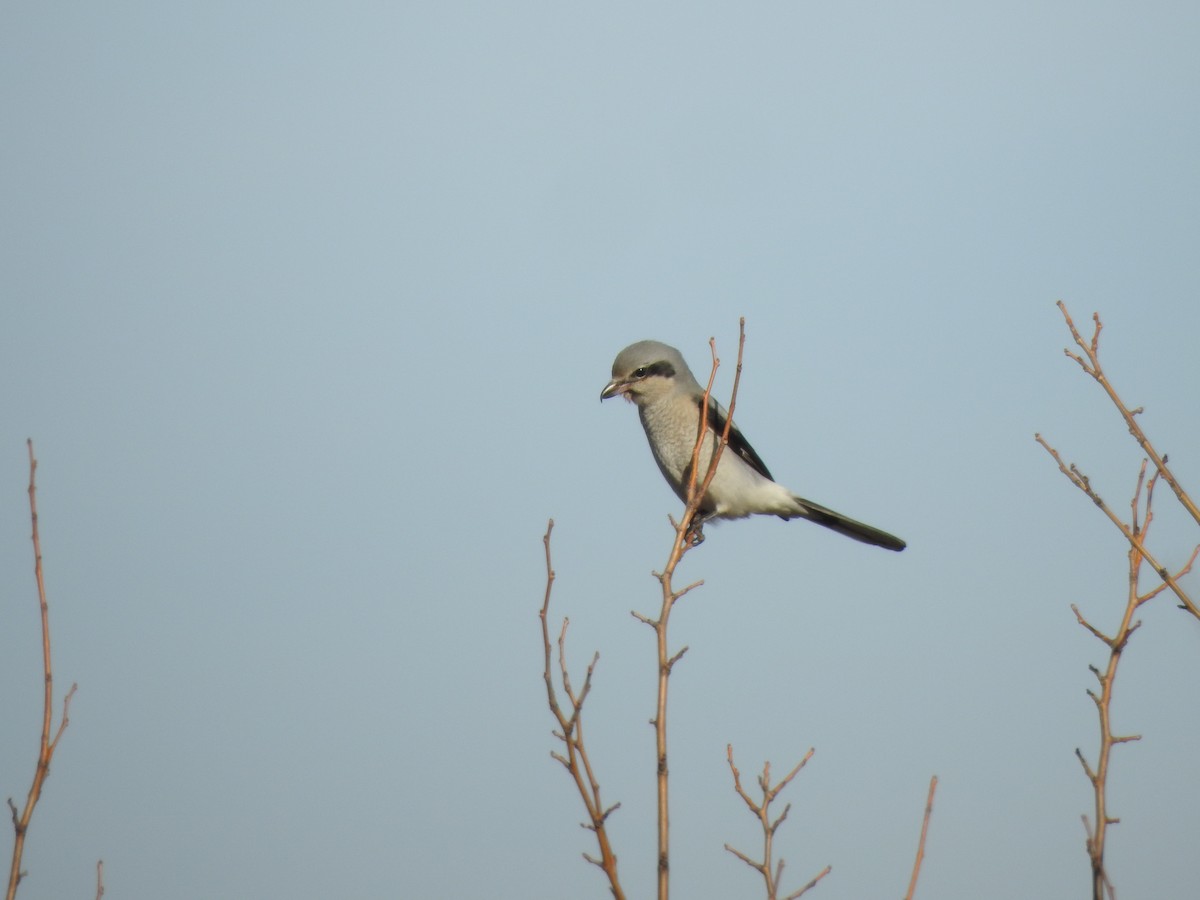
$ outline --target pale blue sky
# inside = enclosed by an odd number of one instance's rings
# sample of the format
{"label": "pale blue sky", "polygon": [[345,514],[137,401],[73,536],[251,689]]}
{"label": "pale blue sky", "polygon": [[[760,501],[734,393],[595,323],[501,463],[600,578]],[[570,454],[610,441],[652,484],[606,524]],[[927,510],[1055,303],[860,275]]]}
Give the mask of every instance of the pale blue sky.
{"label": "pale blue sky", "polygon": [[[902,895],[930,774],[942,777],[920,898],[1082,896],[1088,881],[1080,817],[1092,800],[1073,751],[1097,742],[1087,665],[1103,658],[1068,610],[1076,601],[1104,628],[1119,621],[1125,581],[1121,539],[1032,441],[1040,429],[1124,511],[1140,456],[1099,391],[1060,353],[1068,338],[1053,302],[1064,298],[1080,322],[1103,312],[1107,368],[1193,491],[1200,483],[1195,351],[1200,322],[1199,7],[1186,3],[321,4],[317,3],[11,4],[0,32],[0,560],[2,567],[0,794],[24,797],[36,750],[41,674],[27,520],[25,437],[35,438],[58,685],[81,685],[27,849],[23,899],[91,896],[95,859],[105,859],[109,896],[128,898],[605,897],[576,796],[556,762],[540,677],[541,533],[555,517],[556,616],[569,615],[575,668],[600,650],[588,732],[630,894],[648,897],[653,883],[653,641],[628,610],[652,610],[678,504],[658,476],[631,407],[597,401],[616,351],[636,339],[667,340],[703,371],[710,335],[731,363],[740,315],[749,331],[738,422],[782,483],[908,539],[902,556],[867,548],[799,522],[755,521],[715,528],[680,574],[707,581],[675,614],[674,641],[692,647],[673,680],[674,885],[678,897],[760,896],[753,874],[720,847],[757,847],[753,823],[730,787],[723,754],[730,741],[747,776],[769,757],[781,771],[815,745],[778,842],[792,889],[831,863],[820,899]],[[1117,729],[1146,735],[1114,758],[1110,868],[1123,897],[1182,897],[1194,888],[1200,628],[1162,598],[1131,645],[1118,688]],[[1160,554],[1178,565],[1196,536],[1161,494]]]}

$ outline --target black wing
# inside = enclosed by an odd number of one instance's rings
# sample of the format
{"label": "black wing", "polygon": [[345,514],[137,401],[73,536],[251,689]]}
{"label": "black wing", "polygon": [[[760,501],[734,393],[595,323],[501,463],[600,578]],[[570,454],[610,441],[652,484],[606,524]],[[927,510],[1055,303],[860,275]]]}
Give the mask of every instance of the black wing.
{"label": "black wing", "polygon": [[[758,473],[769,480],[774,481],[765,464],[734,423],[729,429],[728,442],[726,452],[732,451]],[[710,397],[707,418],[709,428],[719,437],[724,433],[727,419],[726,411],[718,404],[716,400]],[[698,407],[703,400],[698,399],[697,403]]]}

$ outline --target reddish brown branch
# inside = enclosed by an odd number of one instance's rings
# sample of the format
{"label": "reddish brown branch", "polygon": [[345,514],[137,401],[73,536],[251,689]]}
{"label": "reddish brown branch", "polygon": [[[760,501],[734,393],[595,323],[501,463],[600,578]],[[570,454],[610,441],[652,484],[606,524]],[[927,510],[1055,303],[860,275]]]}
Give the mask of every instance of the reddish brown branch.
{"label": "reddish brown branch", "polygon": [[[772,785],[770,779],[770,762],[764,763],[763,771],[757,780],[763,796],[761,803],[753,799],[743,787],[739,771],[734,762],[732,746],[727,744],[727,760],[732,776],[735,791],[758,821],[763,834],[763,860],[757,861],[728,844],[724,845],[725,849],[761,875],[764,881],[767,900],[779,900],[778,890],[785,864],[782,858],[775,862],[773,843],[776,832],[785,820],[790,810],[790,803],[775,819],[771,817],[771,804],[795,777],[815,753],[811,748],[796,766],[779,782]],[[831,866],[827,867],[799,890],[787,895],[782,900],[794,900],[803,894],[831,872]]]}
{"label": "reddish brown branch", "polygon": [[1151,477],[1146,494],[1144,522],[1138,526],[1136,513],[1147,464],[1143,462],[1133,500],[1135,513],[1131,530],[1138,542],[1128,550],[1129,581],[1126,605],[1120,625],[1111,639],[1105,638],[1076,612],[1077,617],[1084,626],[1108,646],[1110,655],[1104,672],[1093,667],[1101,692],[1087,691],[1096,706],[1100,732],[1100,739],[1097,763],[1094,769],[1088,764],[1082,752],[1077,748],[1076,753],[1093,788],[1094,802],[1094,827],[1087,828],[1087,850],[1093,873],[1093,900],[1102,900],[1107,895],[1112,897],[1112,888],[1105,866],[1105,852],[1108,827],[1120,821],[1108,812],[1107,781],[1112,749],[1117,744],[1139,739],[1141,736],[1115,736],[1112,729],[1111,716],[1111,703],[1120,660],[1130,638],[1139,625],[1132,618],[1143,601],[1138,588],[1143,557],[1138,546],[1145,540],[1152,517],[1151,505],[1153,486],[1158,476],[1157,472]]}
{"label": "reddish brown branch", "polygon": [[559,676],[570,712],[565,712],[559,701],[553,671],[552,646],[548,621],[549,606],[555,574],[552,565],[550,540],[554,522],[550,519],[543,540],[545,550],[546,584],[543,604],[539,614],[543,639],[544,659],[544,679],[549,707],[558,724],[558,729],[552,733],[564,745],[565,753],[552,752],[551,756],[563,766],[571,777],[588,814],[589,821],[582,825],[595,834],[600,855],[599,860],[584,852],[584,859],[601,869],[607,876],[614,899],[624,900],[625,895],[618,878],[617,858],[612,848],[606,828],[607,818],[620,807],[619,803],[607,808],[603,805],[600,789],[584,741],[582,719],[583,706],[591,689],[593,675],[600,655],[596,653],[587,669],[582,689],[577,694],[572,686],[565,656],[565,637],[569,622],[565,617],[557,642],[559,653]]}
{"label": "reddish brown branch", "polygon": [[745,338],[745,321],[744,317],[739,320],[739,343],[737,361],[729,406],[721,435],[713,450],[701,488],[696,492],[696,471],[707,425],[708,411],[713,381],[720,361],[716,353],[715,339],[709,339],[713,362],[701,409],[701,419],[697,441],[693,454],[693,473],[689,488],[687,508],[690,513],[694,517],[716,474],[720,458],[728,443],[728,437],[731,431],[742,369]]}
{"label": "reddish brown branch", "polygon": [[717,369],[720,364],[714,339],[710,339],[712,366],[703,397],[687,492],[687,500],[682,518],[675,526],[675,537],[663,572],[656,575],[662,587],[662,603],[657,620],[633,611],[634,616],[655,630],[658,664],[658,679],[655,716],[652,721],[656,735],[656,768],[658,844],[657,893],[659,900],[667,900],[669,893],[669,775],[667,751],[667,707],[669,678],[673,668],[686,651],[686,647],[673,654],[669,651],[668,624],[672,609],[677,600],[704,582],[696,582],[678,591],[673,590],[672,581],[676,568],[687,551],[701,543],[703,522],[696,522],[700,507],[715,475],[720,458],[728,441],[741,373],[745,338],[745,321],[743,317],[739,322],[739,344],[736,370],[727,419],[722,434],[713,440],[710,458],[703,479],[699,477],[700,459],[705,450],[708,427],[707,413]]}
{"label": "reddish brown branch", "polygon": [[1103,326],[1098,313],[1093,313],[1094,331],[1091,342],[1085,342],[1076,327],[1063,302],[1059,300],[1057,304],[1076,344],[1083,352],[1083,357],[1065,349],[1064,354],[1075,360],[1083,370],[1103,388],[1123,418],[1130,432],[1154,465],[1156,469],[1172,489],[1179,501],[1200,526],[1200,509],[1180,484],[1168,466],[1166,454],[1160,456],[1136,421],[1135,416],[1142,411],[1142,406],[1132,410],[1125,405],[1106,376],[1099,360],[1099,338]]}
{"label": "reddish brown branch", "polygon": [[927,834],[933,808],[934,797],[938,781],[937,776],[933,775],[930,782],[919,841],[910,882],[904,900],[912,900],[914,895],[924,857]]}
{"label": "reddish brown branch", "polygon": [[[1194,551],[1185,566],[1172,575],[1160,567],[1145,546],[1154,518],[1153,504],[1154,489],[1162,472],[1155,470],[1147,480],[1147,459],[1142,462],[1132,496],[1130,523],[1122,522],[1093,490],[1087,478],[1074,466],[1066,467],[1057,452],[1038,436],[1038,440],[1057,461],[1060,469],[1120,527],[1130,546],[1127,552],[1128,584],[1125,608],[1118,627],[1111,635],[1104,633],[1085,618],[1076,605],[1071,607],[1079,624],[1108,648],[1108,659],[1103,671],[1095,666],[1088,666],[1097,680],[1099,691],[1087,690],[1097,711],[1100,736],[1096,765],[1092,766],[1078,747],[1075,753],[1093,790],[1094,806],[1092,822],[1085,815],[1086,847],[1092,870],[1093,900],[1114,897],[1113,888],[1105,867],[1105,855],[1108,826],[1119,823],[1119,818],[1112,816],[1108,808],[1107,781],[1113,748],[1119,744],[1140,740],[1140,735],[1118,735],[1113,732],[1111,717],[1113,692],[1122,655],[1141,623],[1133,618],[1139,607],[1169,587],[1188,605],[1191,601],[1178,586],[1178,580],[1191,569],[1200,550]],[[1146,592],[1140,590],[1141,570],[1147,562],[1161,579],[1161,584]]]}
{"label": "reddish brown branch", "polygon": [[[1093,502],[1123,534],[1130,545],[1131,549],[1136,550],[1160,579],[1175,595],[1180,602],[1181,607],[1200,620],[1200,609],[1180,585],[1178,579],[1190,569],[1191,562],[1183,569],[1173,574],[1155,558],[1138,537],[1131,526],[1122,521],[1092,487],[1089,478],[1080,471],[1076,465],[1072,464],[1068,466],[1055,448],[1051,447],[1040,434],[1035,434],[1035,439],[1054,459],[1062,473],[1078,488],[1090,498]],[[1195,560],[1195,552],[1191,559]]]}
{"label": "reddish brown branch", "polygon": [[[1105,850],[1108,827],[1120,821],[1108,811],[1107,781],[1112,749],[1119,744],[1139,740],[1139,735],[1115,735],[1112,730],[1111,708],[1114,685],[1122,655],[1141,623],[1133,618],[1139,607],[1169,588],[1178,600],[1181,608],[1200,620],[1200,609],[1180,584],[1180,579],[1192,570],[1200,550],[1197,545],[1182,568],[1173,573],[1155,559],[1145,543],[1154,518],[1154,490],[1159,478],[1166,481],[1183,507],[1200,525],[1200,511],[1167,465],[1167,454],[1159,454],[1136,420],[1143,408],[1130,409],[1122,400],[1104,372],[1099,359],[1099,343],[1103,325],[1098,314],[1093,314],[1094,330],[1090,341],[1083,338],[1062,302],[1057,304],[1079,352],[1063,351],[1103,388],[1147,458],[1143,459],[1130,503],[1131,516],[1126,523],[1111,509],[1076,465],[1066,465],[1059,453],[1039,435],[1034,436],[1055,461],[1061,472],[1105,514],[1124,536],[1128,545],[1128,587],[1124,612],[1117,630],[1110,635],[1091,624],[1073,603],[1071,607],[1079,624],[1108,648],[1108,659],[1103,671],[1095,666],[1088,666],[1097,679],[1098,690],[1087,690],[1096,708],[1101,732],[1096,763],[1091,766],[1081,750],[1074,751],[1094,792],[1093,823],[1084,815],[1087,850],[1091,864],[1094,900],[1114,897],[1112,884],[1105,869]],[[1152,589],[1139,589],[1143,565],[1148,565],[1159,580]],[[1153,472],[1147,480],[1147,464],[1153,463]]]}
{"label": "reddish brown branch", "polygon": [[18,886],[25,874],[21,869],[24,845],[34,809],[39,801],[54,753],[67,725],[70,702],[77,688],[74,683],[64,698],[61,722],[52,737],[53,685],[48,605],[42,561],[36,497],[36,475],[37,463],[31,439],[27,443],[29,462],[29,483],[28,488],[36,580],[41,619],[44,680],[43,719],[38,758],[32,783],[24,806],[20,813],[11,798],[7,801],[10,808],[15,835],[6,900],[14,900]]}

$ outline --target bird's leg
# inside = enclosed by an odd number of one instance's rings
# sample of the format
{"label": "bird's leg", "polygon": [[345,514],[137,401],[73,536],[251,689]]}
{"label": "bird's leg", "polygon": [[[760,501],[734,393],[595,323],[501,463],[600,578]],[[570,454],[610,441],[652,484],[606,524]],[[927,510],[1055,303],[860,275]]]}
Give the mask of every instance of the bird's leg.
{"label": "bird's leg", "polygon": [[[697,546],[702,543],[705,539],[703,532],[703,526],[708,520],[714,517],[714,513],[702,513],[698,511],[694,516],[685,537],[686,543],[690,546]],[[674,529],[678,530],[680,524],[675,521],[673,516],[668,515],[668,519],[671,525]]]}
{"label": "bird's leg", "polygon": [[713,517],[713,513],[703,513],[697,512],[684,539],[692,547],[699,546],[705,539],[703,532],[704,524]]}

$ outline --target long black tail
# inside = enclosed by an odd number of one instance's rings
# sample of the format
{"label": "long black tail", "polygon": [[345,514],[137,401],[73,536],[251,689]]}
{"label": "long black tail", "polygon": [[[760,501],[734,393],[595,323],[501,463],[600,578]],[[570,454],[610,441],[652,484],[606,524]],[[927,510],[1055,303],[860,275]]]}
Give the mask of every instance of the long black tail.
{"label": "long black tail", "polygon": [[905,549],[906,542],[895,536],[869,525],[852,519],[806,499],[796,497],[797,502],[801,504],[806,510],[801,516],[822,526],[861,542],[898,552]]}

